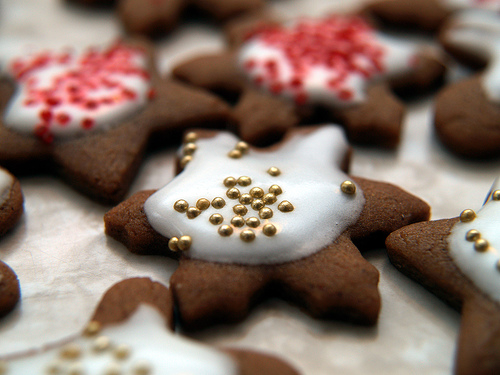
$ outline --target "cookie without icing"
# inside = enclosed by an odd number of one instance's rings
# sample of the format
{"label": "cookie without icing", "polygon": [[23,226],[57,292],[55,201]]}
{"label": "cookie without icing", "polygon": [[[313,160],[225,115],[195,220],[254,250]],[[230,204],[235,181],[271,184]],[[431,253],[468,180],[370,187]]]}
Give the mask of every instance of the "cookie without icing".
{"label": "cookie without icing", "polygon": [[471,210],[466,210],[457,218],[418,223],[403,228],[393,233],[387,238],[386,243],[390,260],[399,270],[420,283],[450,304],[461,311],[462,317],[455,368],[455,373],[459,375],[492,375],[500,373],[500,203],[500,177],[494,184],[482,209],[476,213]]}
{"label": "cookie without icing", "polygon": [[161,190],[139,192],[105,214],[106,233],[126,245],[130,251],[140,254],[162,254],[180,258],[179,266],[172,276],[170,283],[183,325],[188,329],[195,329],[221,322],[234,322],[244,319],[253,304],[265,296],[275,295],[297,303],[313,316],[320,318],[336,318],[369,325],[376,323],[380,307],[380,298],[377,288],[379,272],[362,257],[355,243],[374,246],[390,232],[408,223],[428,219],[430,209],[423,201],[392,185],[345,175],[350,151],[341,129],[335,126],[296,129],[287,133],[283,142],[266,149],[255,149],[229,133],[201,131],[187,134],[180,158],[183,171]]}
{"label": "cookie without icing", "polygon": [[81,374],[148,374],[177,375],[182,373],[196,375],[297,375],[296,371],[283,361],[272,356],[242,349],[225,349],[221,350],[202,345],[172,332],[173,324],[173,304],[170,292],[165,286],[146,278],[135,278],[125,280],[114,285],[105,293],[92,318],[80,336],[63,344],[49,345],[50,349],[24,356],[18,356],[4,361],[5,375],[32,374],[43,372],[54,374],[62,373]]}
{"label": "cookie without icing", "polygon": [[30,173],[51,170],[61,175],[65,180],[90,197],[103,202],[117,202],[125,195],[137,170],[151,135],[161,134],[170,139],[187,127],[192,125],[223,126],[230,115],[226,104],[209,94],[168,79],[160,79],[154,65],[153,52],[149,45],[141,42],[117,42],[106,48],[90,48],[78,55],[72,51],[52,52],[46,51],[15,59],[9,65],[10,76],[4,75],[0,79],[0,164],[15,172],[26,171]]}

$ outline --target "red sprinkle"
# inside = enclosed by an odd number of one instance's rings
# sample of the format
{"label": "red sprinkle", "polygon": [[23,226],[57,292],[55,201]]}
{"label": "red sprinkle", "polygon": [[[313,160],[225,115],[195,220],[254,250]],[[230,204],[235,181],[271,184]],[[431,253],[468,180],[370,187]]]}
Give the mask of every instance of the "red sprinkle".
{"label": "red sprinkle", "polygon": [[81,124],[82,128],[87,129],[87,130],[92,128],[94,126],[95,122],[93,119],[89,118],[84,118]]}
{"label": "red sprinkle", "polygon": [[46,123],[50,122],[52,118],[52,113],[50,110],[46,109],[45,110],[41,110],[39,114],[39,117]]}
{"label": "red sprinkle", "polygon": [[65,113],[58,113],[55,118],[57,122],[61,125],[66,125],[70,122],[70,118],[71,119],[69,115]]}

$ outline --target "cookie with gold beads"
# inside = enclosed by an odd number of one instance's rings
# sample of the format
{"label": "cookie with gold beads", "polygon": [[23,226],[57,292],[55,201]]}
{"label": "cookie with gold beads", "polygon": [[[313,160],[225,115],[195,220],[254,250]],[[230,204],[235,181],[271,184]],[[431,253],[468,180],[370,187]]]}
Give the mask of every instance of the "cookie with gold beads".
{"label": "cookie with gold beads", "polygon": [[482,208],[476,212],[471,209],[466,209],[456,218],[418,223],[403,228],[391,234],[386,241],[389,256],[392,263],[402,272],[420,283],[452,306],[461,311],[461,325],[455,362],[455,373],[462,375],[492,375],[500,373],[500,284],[500,177],[493,184]]}
{"label": "cookie with gold beads", "polygon": [[[282,142],[271,147],[260,149],[250,146],[236,158],[232,152],[240,141],[235,135],[225,132],[197,131],[196,150],[192,159],[170,183],[157,191],[140,192],[105,214],[106,233],[126,245],[131,251],[142,254],[160,254],[179,257],[180,265],[169,280],[184,328],[194,329],[220,322],[234,322],[244,319],[251,307],[265,291],[272,291],[282,298],[297,303],[313,316],[320,318],[336,318],[371,325],[376,323],[380,307],[380,298],[377,287],[379,274],[362,256],[355,243],[380,244],[380,238],[405,224],[428,219],[429,205],[395,186],[346,175],[350,150],[341,127],[328,125],[321,127],[298,128],[288,133]],[[176,209],[182,201],[182,207],[193,206],[202,198],[213,203],[194,218]],[[184,237],[185,241],[181,248],[180,242]]]}
{"label": "cookie with gold beads", "polygon": [[216,349],[183,337],[173,331],[174,326],[173,301],[168,288],[147,278],[135,278],[125,280],[114,285],[105,293],[93,316],[80,335],[63,343],[53,344],[39,351],[31,351],[32,355],[13,355],[0,361],[4,375],[33,374],[56,374],[151,375],[155,374],[168,375],[186,374],[197,375],[298,375],[296,371],[282,360],[276,357],[252,351],[239,349]]}

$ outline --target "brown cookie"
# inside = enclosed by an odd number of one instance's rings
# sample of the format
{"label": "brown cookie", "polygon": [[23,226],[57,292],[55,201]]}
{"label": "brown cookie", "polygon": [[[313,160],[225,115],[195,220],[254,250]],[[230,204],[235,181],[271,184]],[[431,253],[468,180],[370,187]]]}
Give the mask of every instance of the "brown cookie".
{"label": "brown cookie", "polygon": [[135,278],[125,280],[113,286],[105,293],[92,318],[80,336],[64,344],[52,345],[50,349],[33,355],[12,359],[5,364],[9,373],[18,374],[38,373],[44,369],[48,373],[62,373],[117,374],[154,374],[170,375],[184,373],[210,375],[295,375],[299,373],[283,361],[275,357],[241,349],[218,350],[181,337],[173,332],[173,304],[170,292],[165,286],[146,278]]}
{"label": "brown cookie", "polygon": [[23,204],[24,200],[19,181],[17,179],[4,169],[0,167],[0,236],[2,236],[18,222],[23,212]]}
{"label": "brown cookie", "polygon": [[386,243],[390,260],[400,270],[423,285],[450,304],[461,311],[462,317],[455,368],[455,373],[461,375],[491,375],[500,373],[500,287],[500,239],[498,230],[500,202],[500,179],[497,179],[482,209],[477,214],[471,210],[464,210],[459,218],[441,220],[414,224],[394,232],[387,238]]}
{"label": "brown cookie", "polygon": [[213,126],[224,126],[229,114],[227,105],[215,97],[202,91],[168,79],[161,79],[154,65],[153,51],[149,45],[142,42],[117,42],[104,49],[89,49],[78,56],[70,52],[42,52],[31,56],[14,59],[9,66],[11,77],[3,76],[0,80],[0,163],[13,171],[54,171],[79,190],[97,200],[104,202],[117,202],[125,195],[136,173],[150,137],[160,135],[165,136],[164,143],[174,138],[184,129],[192,125]]}
{"label": "brown cookie", "polygon": [[356,245],[375,246],[390,232],[408,223],[428,219],[430,207],[419,199],[392,185],[346,175],[350,150],[339,126],[297,128],[287,134],[283,142],[266,149],[255,149],[229,133],[202,131],[188,134],[180,155],[180,163],[185,169],[170,183],[160,190],[140,192],[105,214],[106,233],[139,254],[163,254],[180,258],[179,266],[172,276],[170,283],[183,325],[188,329],[195,329],[221,322],[234,322],[244,319],[253,305],[265,296],[274,295],[296,303],[314,317],[340,319],[368,325],[376,324],[380,307],[380,298],[377,288],[379,276],[377,270],[363,258]]}
{"label": "brown cookie", "polygon": [[14,309],[20,298],[20,288],[18,279],[16,275],[12,269],[8,265],[1,261],[0,262],[0,317],[2,317]]}
{"label": "brown cookie", "polygon": [[426,89],[440,81],[444,70],[443,65],[434,57],[420,48],[377,31],[364,19],[353,15],[331,15],[324,18],[316,19],[303,18],[286,25],[279,24],[268,17],[264,19],[245,20],[244,25],[229,29],[228,35],[233,44],[229,50],[221,53],[196,57],[174,68],[173,73],[175,77],[218,93],[228,93],[238,98],[234,111],[240,137],[251,144],[266,144],[279,137],[289,128],[301,123],[338,121],[345,126],[348,137],[352,142],[395,148],[399,141],[405,105],[393,94],[392,89],[414,93]]}

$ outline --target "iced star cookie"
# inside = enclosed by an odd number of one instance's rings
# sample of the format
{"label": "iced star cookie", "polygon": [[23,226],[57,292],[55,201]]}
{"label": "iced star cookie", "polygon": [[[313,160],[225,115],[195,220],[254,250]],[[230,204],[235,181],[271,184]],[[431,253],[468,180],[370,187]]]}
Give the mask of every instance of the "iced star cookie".
{"label": "iced star cookie", "polygon": [[429,217],[429,206],[419,199],[392,185],[348,176],[346,172],[350,152],[343,133],[337,126],[296,129],[288,133],[282,142],[266,149],[256,149],[229,133],[201,131],[187,134],[180,155],[180,165],[185,169],[161,190],[140,192],[105,214],[106,233],[126,245],[130,251],[141,254],[162,254],[180,258],[179,267],[171,277],[170,284],[184,328],[194,329],[220,322],[234,322],[244,319],[253,305],[264,296],[274,295],[296,303],[312,316],[320,318],[336,318],[368,325],[376,324],[380,306],[380,297],[377,289],[378,271],[364,259],[355,244],[374,245],[392,231],[408,223],[423,220]]}
{"label": "iced star cookie", "polygon": [[469,157],[494,157],[500,155],[500,14],[496,12],[480,10],[468,10],[455,15],[450,19],[441,35],[442,43],[448,51],[462,60],[475,62],[475,65],[487,65],[484,69],[471,77],[445,87],[437,96],[435,107],[435,124],[436,132],[440,139],[450,150],[459,155]]}
{"label": "iced star cookie", "polygon": [[463,211],[459,218],[448,219],[414,224],[392,233],[387,239],[386,244],[391,262],[400,270],[423,285],[457,309],[461,310],[462,318],[454,373],[462,375],[491,375],[500,373],[500,200],[500,177],[495,182],[487,196],[485,204],[477,213],[469,209]]}
{"label": "iced star cookie", "polygon": [[419,91],[435,84],[440,80],[444,69],[440,62],[416,45],[400,39],[393,38],[376,30],[365,19],[350,15],[332,15],[320,19],[304,18],[285,24],[281,24],[268,20],[247,21],[244,27],[231,28],[229,32],[231,40],[241,42],[226,52],[213,55],[199,56],[176,67],[172,72],[178,78],[203,88],[239,96],[234,110],[241,139],[254,144],[264,144],[280,136],[289,128],[299,123],[309,122],[339,122],[345,126],[348,137],[352,142],[378,145],[393,148],[398,145],[405,105],[391,93],[393,88],[411,92]]}
{"label": "iced star cookie", "polygon": [[190,125],[223,125],[228,117],[228,107],[215,97],[171,80],[160,78],[154,66],[153,52],[148,44],[118,41],[106,47],[93,47],[79,53],[70,49],[59,52],[43,51],[15,58],[8,64],[7,72],[0,76],[0,163],[13,171],[52,171],[58,173],[68,182],[89,196],[103,202],[117,202],[124,196],[137,170],[151,134],[163,134],[171,138]]}
{"label": "iced star cookie", "polygon": [[215,349],[185,338],[173,332],[173,304],[169,290],[164,286],[145,277],[125,280],[111,287],[103,297],[90,321],[81,334],[64,343],[48,345],[46,349],[26,355],[19,355],[1,361],[5,375],[38,374],[99,374],[112,375],[119,374],[142,375],[178,375],[182,374],[201,375],[297,375],[296,371],[280,359],[267,355],[240,349]]}

